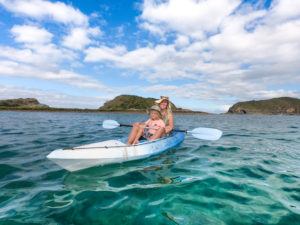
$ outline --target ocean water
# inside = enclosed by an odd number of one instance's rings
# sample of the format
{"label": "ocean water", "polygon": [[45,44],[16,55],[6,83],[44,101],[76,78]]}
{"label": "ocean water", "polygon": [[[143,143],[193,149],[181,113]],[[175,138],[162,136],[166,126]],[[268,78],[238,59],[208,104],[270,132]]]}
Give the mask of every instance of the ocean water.
{"label": "ocean water", "polygon": [[65,171],[47,159],[46,155],[55,149],[80,145],[124,136],[129,132],[129,128],[118,128],[114,130],[104,130],[100,123],[105,119],[114,119],[123,123],[129,123],[146,119],[146,115],[136,114],[73,113],[23,112],[7,112],[0,112],[0,224],[123,224],[205,224],[229,224],[300,224],[300,117],[289,116],[187,115],[175,115],[175,123],[180,128],[192,129],[199,126],[223,129],[224,135],[219,141],[213,142],[198,140],[189,135],[180,146],[158,155],[142,160],[113,165],[96,167],[73,173]]}

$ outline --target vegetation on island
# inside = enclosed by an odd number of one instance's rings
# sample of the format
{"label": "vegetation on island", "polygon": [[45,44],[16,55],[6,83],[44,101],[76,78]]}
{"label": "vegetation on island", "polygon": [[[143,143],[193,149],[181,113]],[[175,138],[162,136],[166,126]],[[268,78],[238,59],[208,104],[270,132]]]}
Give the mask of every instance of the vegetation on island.
{"label": "vegetation on island", "polygon": [[[138,111],[143,110],[143,111],[149,108],[154,104],[155,98],[146,98],[138,96],[132,95],[122,95],[115,97],[115,98],[104,103],[104,105],[99,108],[99,110],[106,111],[133,111]],[[177,111],[177,107],[173,104],[172,103],[172,109]]]}
{"label": "vegetation on island", "polygon": [[[153,105],[155,104],[155,98],[146,98],[134,95],[122,95],[115,97],[115,98],[104,103],[105,104],[98,109],[101,111],[117,111],[136,112],[144,112]],[[184,113],[194,113],[203,114],[207,114],[209,113],[198,111],[193,111],[188,109],[184,109],[176,106],[171,101],[171,107],[173,112]]]}
{"label": "vegetation on island", "polygon": [[29,109],[33,110],[38,109],[47,109],[51,108],[47,105],[43,104],[41,104],[37,99],[33,98],[17,98],[19,99],[14,99],[0,100],[0,109],[16,109],[23,110]]}
{"label": "vegetation on island", "polygon": [[230,107],[227,113],[232,114],[270,114],[274,115],[279,114],[284,114],[293,115],[300,114],[300,99],[288,97],[282,97],[278,98],[271,98],[273,99],[255,101],[255,100],[251,101],[239,102]]}

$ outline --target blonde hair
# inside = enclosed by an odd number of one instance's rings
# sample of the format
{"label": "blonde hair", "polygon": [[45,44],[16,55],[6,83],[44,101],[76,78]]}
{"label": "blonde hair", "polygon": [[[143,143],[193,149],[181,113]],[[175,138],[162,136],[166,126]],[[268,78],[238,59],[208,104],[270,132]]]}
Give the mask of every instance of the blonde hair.
{"label": "blonde hair", "polygon": [[[168,107],[164,110],[166,110],[166,114],[164,118],[162,115],[162,118],[166,124],[166,126],[169,122],[169,115],[172,115],[172,109],[171,102],[168,100],[167,99],[168,103]],[[159,103],[156,102],[154,103],[160,107],[159,104],[160,106],[161,102]]]}

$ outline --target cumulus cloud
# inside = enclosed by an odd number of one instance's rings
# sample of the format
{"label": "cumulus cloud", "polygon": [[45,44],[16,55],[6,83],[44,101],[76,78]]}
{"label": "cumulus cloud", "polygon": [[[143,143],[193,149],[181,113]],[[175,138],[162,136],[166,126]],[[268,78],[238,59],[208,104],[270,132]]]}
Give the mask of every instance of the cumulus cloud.
{"label": "cumulus cloud", "polygon": [[39,20],[48,19],[65,24],[73,24],[79,26],[86,26],[88,23],[88,19],[86,15],[85,15],[79,10],[62,2],[53,2],[42,0],[0,0],[0,4],[10,11],[18,15],[25,16],[35,19]]}
{"label": "cumulus cloud", "polygon": [[[256,98],[276,97],[281,95],[294,96],[299,96],[299,90],[278,88],[278,85],[285,86],[296,83],[300,83],[300,66],[298,62],[300,57],[300,8],[297,1],[276,0],[268,10],[261,7],[242,7],[242,1],[231,0],[211,1],[200,1],[190,0],[186,1],[174,0],[163,1],[145,0],[142,8],[142,12],[139,18],[143,28],[152,27],[148,29],[152,34],[175,35],[174,41],[164,44],[160,44],[137,48],[129,51],[124,47],[118,47],[121,51],[103,46],[89,48],[86,52],[85,62],[106,62],[118,67],[137,71],[143,79],[162,84],[149,87],[149,91],[153,90],[170,91],[178,96],[197,99],[205,99],[229,101],[244,100]],[[167,80],[182,80],[187,79],[195,81],[187,84],[171,86],[163,83]]]}
{"label": "cumulus cloud", "polygon": [[163,1],[149,0],[145,0],[143,5],[141,19],[150,25],[143,27],[147,29],[150,27],[149,31],[153,31],[155,26],[159,29],[170,31],[175,31],[187,35],[187,34],[195,38],[202,38],[205,36],[205,32],[213,32],[217,31],[218,27],[224,18],[230,14],[241,2],[237,0],[212,0],[208,1],[204,0],[199,1],[191,0],[184,0],[186,1],[178,0]]}
{"label": "cumulus cloud", "polygon": [[[1,0],[0,3],[8,10],[18,15],[29,17],[36,20],[52,20],[52,21],[65,24],[71,31],[69,35],[65,36],[63,43],[53,43],[54,35],[36,22],[34,23],[19,25],[14,25],[10,30],[15,42],[19,44],[18,47],[0,46],[0,76],[26,77],[50,80],[64,83],[76,87],[106,91],[110,91],[110,89],[97,80],[90,77],[84,74],[77,73],[70,70],[70,66],[75,65],[80,58],[80,54],[72,50],[75,49],[81,49],[92,42],[90,38],[101,34],[100,28],[94,27],[89,27],[88,22],[88,17],[83,14],[78,10],[61,2],[57,2],[53,3],[48,1],[40,0],[28,0],[12,1]],[[61,37],[59,34],[56,39]]]}
{"label": "cumulus cloud", "polygon": [[16,25],[12,27],[11,32],[17,42],[33,44],[37,43],[40,44],[50,43],[53,36],[52,34],[43,28],[40,28],[36,26],[24,25]]}
{"label": "cumulus cloud", "polygon": [[15,61],[21,63],[25,63],[33,65],[39,68],[43,68],[44,70],[58,68],[63,62],[72,61],[77,59],[77,55],[71,51],[56,45],[51,42],[53,35],[45,29],[34,26],[24,25],[16,25],[12,27],[11,32],[16,42],[22,44],[18,47],[0,46],[0,59],[6,60],[10,60]]}
{"label": "cumulus cloud", "polygon": [[[69,32],[62,37],[62,44],[71,49],[80,50],[92,42],[92,38],[101,35],[101,31],[99,27],[90,27],[89,22],[89,18],[79,10],[62,2],[52,2],[45,0],[0,0],[0,4],[8,10],[19,16],[24,16],[32,19],[38,21],[44,20],[66,25],[68,31]],[[32,26],[25,26],[27,25],[20,26],[16,25],[12,30],[16,37],[16,41],[23,42],[35,42],[39,41],[41,43],[45,41],[49,42],[53,35],[46,31],[45,29]]]}
{"label": "cumulus cloud", "polygon": [[84,48],[84,47],[92,42],[90,38],[92,36],[96,36],[101,34],[100,29],[98,28],[93,28],[85,29],[87,28],[82,28],[76,27],[78,28],[73,28],[69,34],[63,38],[63,45],[67,47],[72,49],[76,49],[80,50]]}

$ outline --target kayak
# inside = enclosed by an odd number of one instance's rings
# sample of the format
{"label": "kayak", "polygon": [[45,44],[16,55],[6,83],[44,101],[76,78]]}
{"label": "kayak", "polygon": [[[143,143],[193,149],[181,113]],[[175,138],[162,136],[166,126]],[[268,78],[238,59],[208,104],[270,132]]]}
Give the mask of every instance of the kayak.
{"label": "kayak", "polygon": [[153,141],[144,140],[139,142],[141,143],[134,145],[127,145],[126,142],[127,138],[120,139],[116,140],[110,140],[89,144],[67,149],[58,149],[51,152],[47,157],[49,159],[63,168],[71,172],[80,170],[96,166],[103,165],[118,163],[135,160],[142,159],[153,155],[158,154],[166,150],[174,147],[180,144],[184,140],[185,136],[185,132],[173,132],[170,135]]}

